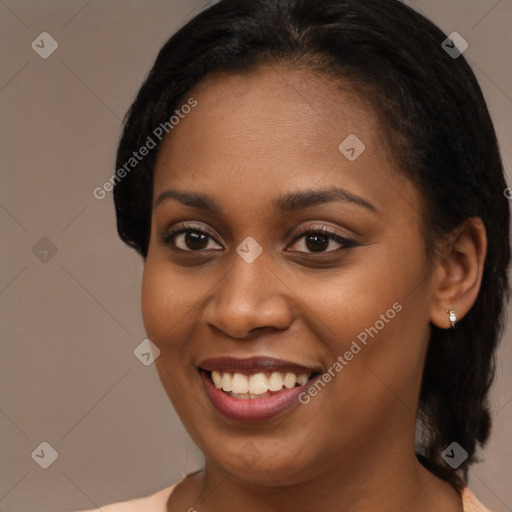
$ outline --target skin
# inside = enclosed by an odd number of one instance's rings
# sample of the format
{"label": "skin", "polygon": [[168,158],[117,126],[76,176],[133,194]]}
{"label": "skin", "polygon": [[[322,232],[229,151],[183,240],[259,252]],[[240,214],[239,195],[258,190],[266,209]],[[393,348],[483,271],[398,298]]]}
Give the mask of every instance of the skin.
{"label": "skin", "polygon": [[[143,274],[142,309],[147,335],[162,351],[155,362],[162,384],[187,430],[205,455],[205,470],[178,484],[167,504],[168,510],[229,511],[263,512],[297,509],[307,511],[433,511],[462,512],[461,498],[452,487],[419,465],[414,454],[415,424],[421,376],[432,323],[443,328],[451,327],[446,309],[455,309],[459,320],[470,309],[478,295],[486,249],[485,229],[479,219],[469,219],[443,246],[433,262],[428,263],[421,228],[422,210],[421,193],[398,169],[385,145],[384,131],[368,104],[346,85],[310,71],[272,65],[244,75],[218,75],[205,80],[189,93],[199,103],[169,134],[159,151],[154,178],[154,200],[169,189],[206,194],[217,200],[222,211],[214,215],[169,198],[154,207],[149,248]],[[196,366],[205,358],[225,356],[244,357],[266,355],[328,370],[364,329],[374,325],[397,301],[403,308],[307,405],[300,405],[286,415],[247,426],[224,418],[207,399]],[[340,187],[374,205],[375,211],[347,201],[334,201],[284,213],[273,208],[273,200],[286,193],[333,187]],[[323,226],[357,243],[348,249],[328,238],[318,254],[299,229]],[[212,235],[198,251],[180,235],[165,246],[160,241],[166,234],[191,224]],[[367,149],[354,161],[349,161],[337,147],[349,134],[356,134]],[[250,265],[235,250],[250,235],[264,250]],[[239,456],[247,452],[247,442],[260,459],[248,467]]]}

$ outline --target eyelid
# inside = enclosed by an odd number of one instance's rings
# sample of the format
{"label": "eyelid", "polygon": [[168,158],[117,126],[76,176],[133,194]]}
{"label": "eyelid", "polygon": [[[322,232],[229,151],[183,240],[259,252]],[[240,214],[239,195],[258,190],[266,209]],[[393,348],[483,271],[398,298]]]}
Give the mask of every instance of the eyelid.
{"label": "eyelid", "polygon": [[335,230],[325,225],[318,225],[314,226],[309,226],[301,228],[300,232],[296,235],[291,245],[293,245],[307,234],[321,234],[326,236],[331,240],[341,245],[338,249],[316,252],[292,251],[298,253],[312,255],[322,255],[332,254],[343,248],[348,248],[356,246],[357,242],[353,237],[344,235],[339,233]]}
{"label": "eyelid", "polygon": [[[207,226],[191,222],[189,223],[181,223],[176,226],[170,231],[166,230],[160,237],[160,242],[162,245],[166,245],[170,244],[172,240],[180,234],[185,233],[188,231],[193,231],[202,232],[206,234],[212,238],[217,244],[221,245],[216,236]],[[184,251],[187,252],[204,252],[202,251]]]}
{"label": "eyelid", "polygon": [[[340,244],[339,248],[334,250],[314,252],[298,251],[290,251],[295,253],[313,255],[332,254],[343,248],[349,248],[357,245],[357,241],[353,237],[344,235],[339,233],[330,226],[322,224],[310,226],[306,226],[300,229],[299,233],[294,238],[291,245],[293,245],[306,234],[315,234],[319,233],[328,236],[330,240]],[[207,235],[218,245],[223,245],[217,240],[217,236],[205,225],[201,225],[193,222],[177,224],[170,232],[165,232],[160,238],[161,245],[169,245],[178,236],[189,231],[203,233]],[[185,250],[177,248],[173,243],[173,248],[184,252],[199,253],[207,251],[209,249],[193,250]],[[212,249],[217,251],[220,249]]]}
{"label": "eyelid", "polygon": [[355,241],[352,236],[340,233],[334,228],[329,225],[325,224],[318,224],[314,225],[310,225],[300,228],[298,233],[295,238],[294,241],[298,238],[305,234],[313,232],[322,232],[322,233],[334,235],[349,241],[351,240]]}

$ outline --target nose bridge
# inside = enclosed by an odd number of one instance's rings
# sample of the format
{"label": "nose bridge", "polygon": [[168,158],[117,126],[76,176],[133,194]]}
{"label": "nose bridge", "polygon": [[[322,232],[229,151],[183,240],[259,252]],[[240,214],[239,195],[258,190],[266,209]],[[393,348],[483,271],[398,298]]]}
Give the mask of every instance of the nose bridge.
{"label": "nose bridge", "polygon": [[[231,269],[219,283],[206,309],[205,320],[209,325],[214,325],[234,337],[244,337],[250,330],[262,327],[274,327],[278,329],[282,329],[288,326],[291,320],[291,314],[290,307],[283,293],[283,285],[269,266],[268,257],[263,253],[250,262],[238,254],[234,255],[231,265]],[[245,248],[243,243],[240,248]]]}
{"label": "nose bridge", "polygon": [[[220,293],[230,300],[235,299],[239,300],[242,299],[251,304],[259,302],[260,299],[273,293],[268,281],[268,275],[270,272],[267,259],[264,255],[260,255],[254,261],[246,260],[238,254],[231,260],[231,271],[227,274],[225,283],[221,283],[220,288]],[[239,248],[241,250],[245,248],[241,244]]]}

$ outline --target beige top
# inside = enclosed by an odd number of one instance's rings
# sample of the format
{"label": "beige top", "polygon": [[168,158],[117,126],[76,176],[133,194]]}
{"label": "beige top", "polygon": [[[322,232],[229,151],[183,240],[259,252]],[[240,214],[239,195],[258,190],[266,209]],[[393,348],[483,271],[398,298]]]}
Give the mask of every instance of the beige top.
{"label": "beige top", "polygon": [[[168,512],[166,506],[168,500],[174,488],[178,484],[175,484],[146,497],[116,503],[104,506],[99,509],[92,509],[85,511],[75,511],[78,512]],[[462,493],[463,508],[464,512],[491,512],[481,504],[467,486]],[[182,480],[188,476],[186,474]]]}

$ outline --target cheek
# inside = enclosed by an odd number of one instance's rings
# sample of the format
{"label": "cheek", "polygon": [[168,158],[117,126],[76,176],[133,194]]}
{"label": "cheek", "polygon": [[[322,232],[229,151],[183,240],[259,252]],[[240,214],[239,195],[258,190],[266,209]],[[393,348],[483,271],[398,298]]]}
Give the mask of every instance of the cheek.
{"label": "cheek", "polygon": [[403,255],[397,257],[389,253],[388,248],[381,247],[360,247],[352,262],[344,268],[324,277],[312,274],[302,275],[292,289],[300,293],[301,303],[306,305],[314,314],[304,314],[304,318],[310,318],[312,328],[323,327],[327,337],[334,343],[333,348],[342,349],[362,332],[364,337],[365,330],[377,324],[378,331],[389,331],[388,325],[400,323],[402,314],[396,309],[405,309],[406,304],[414,308],[414,291],[421,282],[419,265],[412,265],[410,261],[422,261],[414,255],[410,258]]}
{"label": "cheek", "polygon": [[141,305],[143,321],[148,337],[162,350],[170,348],[180,327],[180,321],[192,307],[187,299],[186,288],[182,281],[173,277],[166,265],[149,256],[144,265],[141,293]]}
{"label": "cheek", "polygon": [[165,301],[165,295],[162,287],[158,285],[159,281],[157,272],[155,266],[148,257],[145,263],[143,272],[141,292],[141,308],[143,321],[146,332],[149,337],[157,345],[160,338],[157,333],[161,332],[165,316],[162,314]]}
{"label": "cheek", "polygon": [[308,305],[311,314],[302,316],[311,319],[311,327],[327,349],[328,367],[332,368],[339,355],[345,360],[332,371],[336,374],[335,386],[339,392],[337,396],[344,401],[356,396],[360,397],[349,407],[344,402],[342,410],[361,407],[362,397],[369,397],[363,403],[377,402],[374,398],[386,399],[385,395],[392,399],[393,392],[415,407],[413,392],[417,387],[429,334],[429,281],[426,276],[421,239],[411,241],[407,249],[398,243],[360,248],[355,265],[324,279],[310,277],[302,283],[303,294],[301,302]]}
{"label": "cheek", "polygon": [[183,286],[184,282],[170,272],[168,262],[159,260],[149,254],[144,266],[142,281],[141,295],[142,317],[147,336],[160,350],[160,355],[155,361],[155,365],[164,389],[181,417],[185,421],[190,402],[184,390],[197,376],[194,369],[182,362],[190,360],[189,347],[188,341],[191,337],[192,327],[189,319],[193,317],[193,305],[186,295],[190,287]]}

